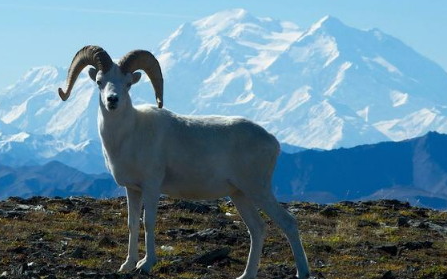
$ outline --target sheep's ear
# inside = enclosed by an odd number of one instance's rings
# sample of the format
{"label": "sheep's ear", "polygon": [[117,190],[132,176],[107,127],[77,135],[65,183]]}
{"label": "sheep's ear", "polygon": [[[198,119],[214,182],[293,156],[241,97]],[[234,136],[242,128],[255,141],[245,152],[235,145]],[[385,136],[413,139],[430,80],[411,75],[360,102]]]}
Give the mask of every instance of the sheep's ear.
{"label": "sheep's ear", "polygon": [[137,83],[140,79],[141,77],[141,73],[139,72],[135,72],[133,73],[132,74],[132,84],[133,84]]}
{"label": "sheep's ear", "polygon": [[88,73],[91,79],[96,82],[96,77],[98,72],[99,71],[94,68],[89,68]]}

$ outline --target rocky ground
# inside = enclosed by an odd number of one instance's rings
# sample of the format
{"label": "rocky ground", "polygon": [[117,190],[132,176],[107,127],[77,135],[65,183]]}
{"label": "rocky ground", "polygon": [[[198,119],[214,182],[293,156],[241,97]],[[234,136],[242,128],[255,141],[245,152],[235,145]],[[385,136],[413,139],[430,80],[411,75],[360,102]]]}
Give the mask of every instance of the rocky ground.
{"label": "rocky ground", "polygon": [[[128,237],[126,225],[127,212],[125,198],[102,200],[81,197],[65,198],[53,198],[35,197],[30,199],[12,198],[0,202],[0,278],[174,278],[178,279],[199,278],[235,278],[242,273],[249,250],[249,236],[245,227],[231,202],[223,200],[212,202],[190,202],[161,198],[156,230],[157,252],[159,261],[149,276],[135,273],[118,274],[117,270],[125,258]],[[407,278],[423,278],[436,279],[447,278],[447,213],[421,208],[415,208],[398,201],[383,200],[371,202],[343,202],[331,205],[320,205],[309,203],[297,203],[283,204],[299,221],[305,247],[314,278]],[[277,228],[266,218],[269,225],[258,278],[292,279],[295,272],[292,255],[286,240]]]}

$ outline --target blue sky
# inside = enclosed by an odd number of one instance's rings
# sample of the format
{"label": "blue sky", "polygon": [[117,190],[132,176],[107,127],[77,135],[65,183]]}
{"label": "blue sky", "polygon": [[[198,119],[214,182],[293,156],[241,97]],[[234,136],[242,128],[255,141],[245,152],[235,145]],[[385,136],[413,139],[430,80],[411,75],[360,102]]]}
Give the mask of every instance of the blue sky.
{"label": "blue sky", "polygon": [[51,0],[0,1],[0,90],[16,81],[31,67],[45,65],[68,66],[75,52],[84,45],[91,44],[101,45],[114,57],[120,57],[131,49],[140,48],[151,50],[156,49],[159,43],[184,22],[193,21],[221,10],[235,8],[244,8],[255,16],[292,21],[302,27],[308,27],[326,14],[334,16],[350,26],[362,29],[378,28],[385,32],[398,38],[424,55],[440,64],[443,68],[447,70],[447,38],[446,34],[447,22],[447,3],[442,0],[395,0],[389,1],[381,0],[279,0],[275,1],[259,0],[231,0],[219,1],[191,0],[187,1],[161,0],[108,1],[96,0],[61,1]]}

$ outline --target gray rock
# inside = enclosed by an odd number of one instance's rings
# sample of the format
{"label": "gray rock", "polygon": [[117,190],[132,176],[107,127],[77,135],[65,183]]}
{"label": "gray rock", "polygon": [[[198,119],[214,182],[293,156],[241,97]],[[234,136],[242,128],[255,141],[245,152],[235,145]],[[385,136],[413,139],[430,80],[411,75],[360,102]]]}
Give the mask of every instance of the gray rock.
{"label": "gray rock", "polygon": [[224,259],[228,257],[228,255],[231,251],[229,247],[224,247],[206,253],[194,259],[193,262],[196,263],[206,265],[211,265],[216,262]]}
{"label": "gray rock", "polygon": [[23,275],[28,268],[28,267],[27,263],[23,262],[18,265],[13,267],[11,271],[11,274],[14,275]]}
{"label": "gray rock", "polygon": [[118,244],[109,237],[105,236],[101,238],[98,244],[99,247],[116,247],[117,245]]}
{"label": "gray rock", "polygon": [[333,207],[328,206],[319,212],[319,213],[324,216],[327,217],[335,217],[339,215],[339,211],[338,209]]}
{"label": "gray rock", "polygon": [[89,213],[93,211],[93,208],[86,206],[84,206],[80,208],[78,212],[82,215],[84,215]]}
{"label": "gray rock", "polygon": [[405,248],[409,250],[415,250],[432,248],[433,244],[433,242],[429,241],[415,241],[411,242],[408,242],[402,245]]}
{"label": "gray rock", "polygon": [[378,222],[367,220],[359,220],[358,225],[358,227],[380,227],[380,224]]}
{"label": "gray rock", "polygon": [[27,252],[28,250],[28,248],[24,246],[17,246],[19,247],[11,248],[7,249],[7,253],[8,252],[19,254],[23,254]]}
{"label": "gray rock", "polygon": [[400,250],[398,246],[394,244],[389,244],[387,245],[383,245],[374,247],[378,250],[381,251],[382,251],[393,256],[394,256],[398,255],[399,251]]}
{"label": "gray rock", "polygon": [[0,217],[8,219],[22,219],[24,215],[25,217],[26,212],[22,211],[8,210],[9,211],[4,210],[0,210]]}
{"label": "gray rock", "polygon": [[174,208],[187,210],[191,212],[192,213],[196,213],[205,214],[210,212],[211,211],[211,207],[207,205],[198,202],[182,201],[177,201],[173,206]]}
{"label": "gray rock", "polygon": [[204,230],[190,234],[191,235],[186,236],[186,239],[189,239],[203,241],[210,240],[208,239],[222,238],[222,233],[218,230],[209,228]]}
{"label": "gray rock", "polygon": [[404,216],[400,216],[399,218],[398,216],[397,225],[399,227],[407,227],[411,226],[409,224],[409,218]]}
{"label": "gray rock", "polygon": [[170,229],[166,231],[166,235],[167,235],[173,239],[182,238],[188,235],[192,234],[197,231],[193,229],[185,229],[182,228],[178,229]]}
{"label": "gray rock", "polygon": [[178,219],[180,223],[187,225],[192,225],[194,223],[194,219],[185,217],[179,217]]}
{"label": "gray rock", "polygon": [[396,278],[392,272],[393,271],[388,271],[380,278],[383,279],[394,279]]}
{"label": "gray rock", "polygon": [[78,247],[70,254],[71,259],[72,258],[83,259],[84,257],[84,253],[82,248]]}
{"label": "gray rock", "polygon": [[78,272],[77,275],[81,278],[100,278],[102,277],[99,273],[92,271],[87,272],[81,271],[82,272]]}
{"label": "gray rock", "polygon": [[392,200],[381,200],[377,201],[377,205],[383,206],[388,208],[396,210],[412,208],[409,202],[400,201],[395,199],[390,199]]}

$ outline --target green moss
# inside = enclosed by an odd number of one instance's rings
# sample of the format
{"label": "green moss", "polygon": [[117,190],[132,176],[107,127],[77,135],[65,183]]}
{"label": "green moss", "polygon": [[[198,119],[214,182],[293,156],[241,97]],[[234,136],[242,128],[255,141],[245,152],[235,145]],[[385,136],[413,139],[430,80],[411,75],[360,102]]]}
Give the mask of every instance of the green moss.
{"label": "green moss", "polygon": [[74,260],[74,262],[76,265],[92,269],[101,268],[104,264],[104,260],[98,257],[89,257],[91,258],[83,259],[78,259]]}
{"label": "green moss", "polygon": [[433,265],[422,269],[418,274],[420,279],[433,278],[435,278],[439,276],[446,276],[447,274],[447,265]]}

